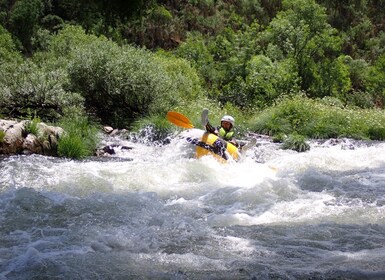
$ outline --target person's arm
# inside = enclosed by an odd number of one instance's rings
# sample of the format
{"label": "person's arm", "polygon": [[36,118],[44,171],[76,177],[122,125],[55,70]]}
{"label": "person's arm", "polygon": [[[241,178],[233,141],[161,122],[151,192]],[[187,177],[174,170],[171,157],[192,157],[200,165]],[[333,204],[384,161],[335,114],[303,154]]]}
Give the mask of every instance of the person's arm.
{"label": "person's arm", "polygon": [[217,135],[218,133],[216,129],[208,122],[207,123],[205,127],[208,132],[212,133]]}

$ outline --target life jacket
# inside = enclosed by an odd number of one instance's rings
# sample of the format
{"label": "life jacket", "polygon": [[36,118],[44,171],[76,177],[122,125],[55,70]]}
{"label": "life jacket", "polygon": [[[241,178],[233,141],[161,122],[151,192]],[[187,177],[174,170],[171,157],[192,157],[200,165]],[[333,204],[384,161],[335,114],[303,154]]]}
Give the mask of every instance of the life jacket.
{"label": "life jacket", "polygon": [[221,138],[227,141],[232,139],[233,135],[234,135],[234,131],[227,131],[222,127],[220,127],[218,133]]}

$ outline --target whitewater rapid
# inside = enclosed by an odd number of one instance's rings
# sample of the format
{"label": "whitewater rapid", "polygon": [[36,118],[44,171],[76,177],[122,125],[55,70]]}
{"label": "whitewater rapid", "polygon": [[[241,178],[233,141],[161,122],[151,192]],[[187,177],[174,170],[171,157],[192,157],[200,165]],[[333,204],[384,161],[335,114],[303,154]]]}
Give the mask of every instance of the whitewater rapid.
{"label": "whitewater rapid", "polygon": [[[222,164],[210,157],[195,159],[193,146],[175,136],[169,145],[153,145],[144,141],[132,141],[118,138],[105,138],[105,144],[115,144],[116,154],[108,158],[90,158],[80,161],[34,155],[5,157],[0,159],[0,279],[261,279],[385,279],[385,142],[361,142],[345,140],[336,142],[312,141],[310,151],[303,153],[279,149],[279,145],[260,139],[256,147],[247,151],[247,157],[239,163]],[[120,149],[122,145],[133,149]]]}

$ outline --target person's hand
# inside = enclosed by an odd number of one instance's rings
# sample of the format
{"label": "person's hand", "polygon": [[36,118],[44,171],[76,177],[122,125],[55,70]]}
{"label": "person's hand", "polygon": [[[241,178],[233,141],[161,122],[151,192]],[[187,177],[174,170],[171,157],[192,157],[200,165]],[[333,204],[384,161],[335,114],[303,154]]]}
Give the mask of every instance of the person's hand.
{"label": "person's hand", "polygon": [[238,147],[238,143],[236,141],[232,140],[228,142],[237,147]]}

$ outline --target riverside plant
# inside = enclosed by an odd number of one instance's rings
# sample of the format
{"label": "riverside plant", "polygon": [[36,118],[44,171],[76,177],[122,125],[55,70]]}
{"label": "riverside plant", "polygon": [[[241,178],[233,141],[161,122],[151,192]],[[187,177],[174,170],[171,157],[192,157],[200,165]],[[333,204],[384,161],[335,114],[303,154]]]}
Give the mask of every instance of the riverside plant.
{"label": "riverside plant", "polygon": [[0,129],[0,143],[2,143],[4,139],[5,135],[5,132],[4,131]]}
{"label": "riverside plant", "polygon": [[31,119],[33,120],[29,120],[26,122],[25,129],[27,134],[33,134],[37,136],[39,131],[38,125],[41,121],[39,117],[35,117]]}
{"label": "riverside plant", "polygon": [[306,139],[304,136],[297,134],[291,134],[283,140],[282,149],[289,149],[294,150],[298,152],[304,152],[310,150],[310,146],[307,142],[306,144]]}
{"label": "riverside plant", "polygon": [[80,159],[84,158],[93,154],[96,148],[99,139],[98,139],[97,135],[98,129],[95,124],[93,124],[87,116],[83,115],[76,115],[74,116],[68,116],[64,118],[59,122],[59,126],[63,128],[65,132],[63,136],[59,139],[58,144],[58,155],[64,157],[76,159]]}
{"label": "riverside plant", "polygon": [[374,109],[362,109],[329,105],[325,104],[322,100],[314,100],[301,96],[294,96],[294,97],[283,99],[274,106],[262,111],[253,121],[252,130],[279,138],[279,135],[283,135],[298,134],[308,138],[321,139],[344,137],[348,137],[356,139],[360,139],[381,140],[385,138],[385,116],[382,110]]}

